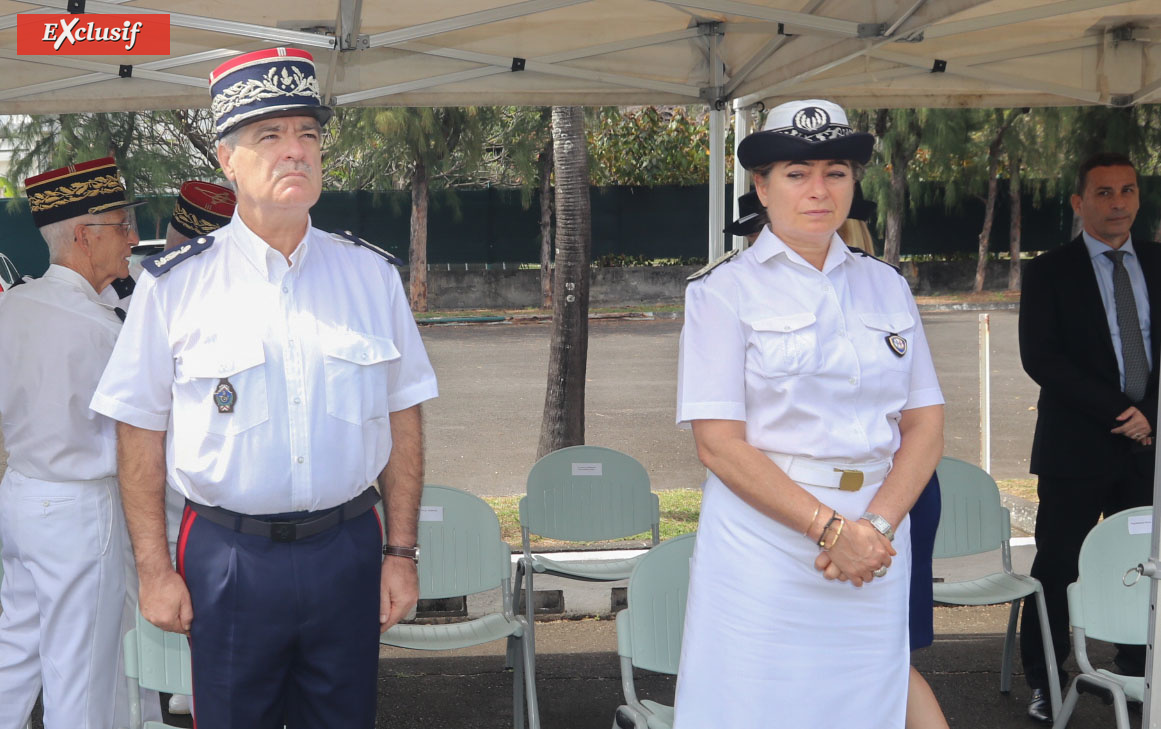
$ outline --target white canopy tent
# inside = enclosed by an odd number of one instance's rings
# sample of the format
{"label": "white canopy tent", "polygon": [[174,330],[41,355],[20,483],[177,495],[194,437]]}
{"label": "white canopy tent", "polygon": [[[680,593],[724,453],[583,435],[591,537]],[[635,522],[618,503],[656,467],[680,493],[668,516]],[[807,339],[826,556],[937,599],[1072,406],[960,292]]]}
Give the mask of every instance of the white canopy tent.
{"label": "white canopy tent", "polygon": [[[233,55],[274,45],[293,45],[314,52],[325,96],[331,104],[368,106],[706,104],[711,107],[710,179],[708,239],[711,258],[723,252],[724,139],[730,113],[738,139],[750,129],[755,109],[803,96],[823,96],[852,107],[1015,106],[1102,104],[1122,106],[1161,102],[1161,3],[1156,0],[549,0],[428,0],[422,3],[376,0],[40,0],[25,2],[0,1],[0,114],[135,110],[208,106],[209,70]],[[17,13],[169,13],[172,51],[168,57],[17,56]],[[1146,701],[1145,726],[1161,729],[1161,709]],[[1161,674],[1150,657],[1150,686]],[[1159,533],[1155,529],[1153,553],[1156,565]]]}

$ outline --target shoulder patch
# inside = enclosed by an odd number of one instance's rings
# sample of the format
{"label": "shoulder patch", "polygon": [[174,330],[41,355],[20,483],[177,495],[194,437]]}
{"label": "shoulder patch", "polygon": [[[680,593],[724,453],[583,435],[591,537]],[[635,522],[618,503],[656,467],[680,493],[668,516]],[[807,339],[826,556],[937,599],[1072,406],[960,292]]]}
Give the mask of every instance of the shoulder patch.
{"label": "shoulder patch", "polygon": [[407,266],[406,262],[377,245],[371,243],[348,230],[336,231],[331,235],[337,239],[343,240],[368,249],[382,257],[394,266]]}
{"label": "shoulder patch", "polygon": [[733,259],[739,253],[741,249],[734,249],[703,267],[691,275],[687,277],[687,281],[693,281],[701,278],[707,275],[717,267]]}
{"label": "shoulder patch", "polygon": [[160,277],[181,262],[208,250],[214,242],[213,236],[206,235],[189,240],[172,249],[159,252],[142,260],[143,268],[155,277]]}
{"label": "shoulder patch", "polygon": [[860,248],[853,246],[848,246],[849,250],[853,253],[865,258],[869,258],[874,261],[876,261],[891,268],[900,275],[902,275],[900,268],[888,263],[884,260],[876,257]]}

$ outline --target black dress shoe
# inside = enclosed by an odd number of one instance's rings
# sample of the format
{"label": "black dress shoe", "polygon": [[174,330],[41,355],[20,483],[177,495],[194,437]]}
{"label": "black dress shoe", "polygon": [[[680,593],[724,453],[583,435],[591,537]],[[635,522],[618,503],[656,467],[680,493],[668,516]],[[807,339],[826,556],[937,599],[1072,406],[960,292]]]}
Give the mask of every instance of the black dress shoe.
{"label": "black dress shoe", "polygon": [[1052,723],[1052,710],[1049,695],[1046,689],[1032,689],[1031,698],[1028,705],[1027,714],[1033,720],[1044,723]]}

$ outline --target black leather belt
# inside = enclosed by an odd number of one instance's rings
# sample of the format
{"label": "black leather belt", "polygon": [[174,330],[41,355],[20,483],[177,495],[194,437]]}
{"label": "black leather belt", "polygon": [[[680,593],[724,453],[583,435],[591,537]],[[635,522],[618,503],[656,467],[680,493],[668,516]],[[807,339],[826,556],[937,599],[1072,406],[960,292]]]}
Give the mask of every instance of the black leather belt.
{"label": "black leather belt", "polygon": [[361,515],[374,506],[380,499],[379,492],[373,487],[368,487],[366,491],[345,504],[327,510],[311,513],[300,519],[284,521],[270,521],[217,507],[203,505],[187,500],[187,504],[199,515],[220,526],[240,533],[265,537],[275,542],[292,542],[319,534],[345,521]]}

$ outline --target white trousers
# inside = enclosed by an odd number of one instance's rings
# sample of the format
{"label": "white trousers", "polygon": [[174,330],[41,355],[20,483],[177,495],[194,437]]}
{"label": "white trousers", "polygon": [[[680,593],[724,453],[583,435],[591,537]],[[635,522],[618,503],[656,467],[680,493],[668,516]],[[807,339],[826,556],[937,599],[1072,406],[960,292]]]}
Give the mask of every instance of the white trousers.
{"label": "white trousers", "polygon": [[43,691],[45,729],[107,729],[129,725],[121,643],[136,604],[136,578],[116,478],[72,483],[48,482],[29,478],[9,468],[0,485],[0,554],[4,572],[0,598],[0,729],[23,728],[39,692]]}

